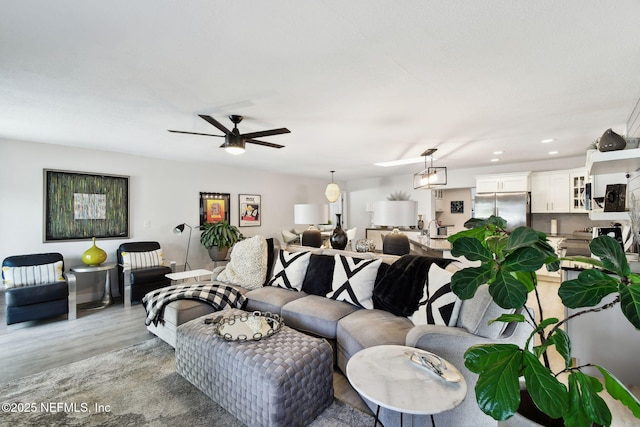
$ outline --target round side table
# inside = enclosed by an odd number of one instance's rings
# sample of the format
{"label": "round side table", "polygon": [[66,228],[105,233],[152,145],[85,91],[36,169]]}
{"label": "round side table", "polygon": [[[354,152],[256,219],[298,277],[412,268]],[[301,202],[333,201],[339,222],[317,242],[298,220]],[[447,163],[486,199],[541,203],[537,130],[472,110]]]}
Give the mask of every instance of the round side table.
{"label": "round side table", "polygon": [[103,263],[103,264],[96,266],[81,265],[70,268],[70,271],[77,275],[78,274],[88,273],[105,272],[104,292],[101,300],[82,304],[78,306],[81,309],[100,309],[112,304],[112,299],[110,281],[110,271],[116,268],[117,264],[115,263]]}
{"label": "round side table", "polygon": [[434,426],[433,415],[454,408],[464,400],[467,389],[466,382],[458,370],[448,362],[442,359],[449,370],[459,376],[459,382],[448,382],[434,374],[416,365],[405,356],[405,352],[420,352],[420,349],[396,345],[382,345],[367,348],[356,353],[348,362],[346,369],[347,378],[355,390],[363,396],[378,406],[374,427],[378,424],[379,411],[381,406],[394,411],[400,412],[400,425],[402,425],[402,414],[429,415]]}

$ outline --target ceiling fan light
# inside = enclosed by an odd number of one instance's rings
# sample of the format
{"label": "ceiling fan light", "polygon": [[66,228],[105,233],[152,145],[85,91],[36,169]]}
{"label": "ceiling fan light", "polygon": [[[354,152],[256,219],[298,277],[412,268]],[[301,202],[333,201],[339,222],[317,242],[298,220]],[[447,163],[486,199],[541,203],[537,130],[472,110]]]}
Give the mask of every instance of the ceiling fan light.
{"label": "ceiling fan light", "polygon": [[240,155],[244,153],[245,152],[245,148],[244,147],[236,146],[227,146],[226,148],[225,146],[225,151],[230,154],[235,155]]}

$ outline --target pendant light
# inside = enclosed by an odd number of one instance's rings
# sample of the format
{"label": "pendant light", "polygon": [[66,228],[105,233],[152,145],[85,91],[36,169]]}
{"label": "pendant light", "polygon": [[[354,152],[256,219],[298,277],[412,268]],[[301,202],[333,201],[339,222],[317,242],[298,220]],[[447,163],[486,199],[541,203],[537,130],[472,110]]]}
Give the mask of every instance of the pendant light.
{"label": "pendant light", "polygon": [[327,199],[330,203],[333,203],[337,201],[340,197],[341,191],[338,185],[339,184],[334,183],[333,180],[333,175],[335,171],[330,171],[332,175],[331,182],[331,183],[327,185],[325,192],[325,195]]}
{"label": "pendant light", "polygon": [[[414,189],[429,189],[443,186],[447,184],[447,167],[433,167],[433,154],[438,149],[427,149],[423,154],[425,162],[425,169],[418,173],[414,174]],[[427,167],[427,157],[429,157],[431,162],[429,167]]]}

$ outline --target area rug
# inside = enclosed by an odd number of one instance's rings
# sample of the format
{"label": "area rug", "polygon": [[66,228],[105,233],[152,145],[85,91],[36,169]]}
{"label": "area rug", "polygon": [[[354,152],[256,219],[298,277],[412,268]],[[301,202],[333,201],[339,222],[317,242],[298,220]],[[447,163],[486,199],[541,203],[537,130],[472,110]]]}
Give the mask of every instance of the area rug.
{"label": "area rug", "polygon": [[[244,425],[175,372],[175,358],[173,348],[157,337],[124,349],[107,353],[0,385],[0,401],[2,408],[0,415],[0,425],[25,426],[160,426],[184,427],[210,426],[233,427]],[[334,403],[309,425],[315,427],[336,427],[369,426],[374,422],[372,417],[334,398]]]}

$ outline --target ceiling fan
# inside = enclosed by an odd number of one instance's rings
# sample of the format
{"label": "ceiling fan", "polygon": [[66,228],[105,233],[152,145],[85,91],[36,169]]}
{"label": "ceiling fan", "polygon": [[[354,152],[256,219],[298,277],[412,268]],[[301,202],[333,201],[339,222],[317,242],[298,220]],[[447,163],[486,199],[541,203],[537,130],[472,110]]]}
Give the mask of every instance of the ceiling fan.
{"label": "ceiling fan", "polygon": [[239,115],[232,115],[228,116],[234,126],[233,130],[230,130],[209,115],[198,115],[203,119],[224,133],[224,135],[219,135],[173,130],[167,130],[170,132],[197,135],[220,137],[225,137],[225,142],[219,147],[224,149],[231,154],[241,154],[245,152],[245,143],[250,143],[275,148],[282,148],[285,146],[253,139],[255,138],[290,133],[289,129],[283,128],[240,134],[237,125],[243,120],[243,116]]}

